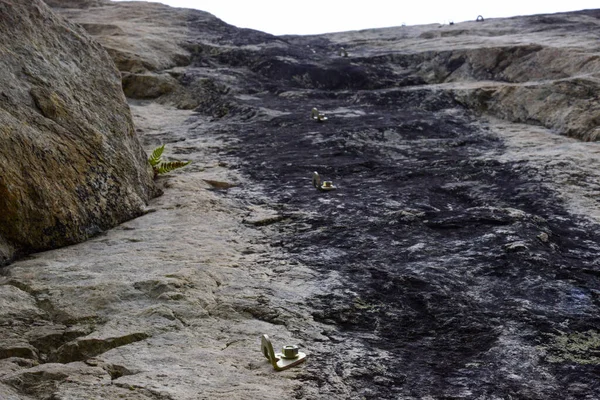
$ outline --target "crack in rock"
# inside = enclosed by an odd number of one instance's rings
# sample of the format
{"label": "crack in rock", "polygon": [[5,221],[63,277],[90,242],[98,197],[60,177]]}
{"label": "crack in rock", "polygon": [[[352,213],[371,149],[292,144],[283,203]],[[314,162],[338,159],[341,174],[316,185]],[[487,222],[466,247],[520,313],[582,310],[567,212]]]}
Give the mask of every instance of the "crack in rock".
{"label": "crack in rock", "polygon": [[82,338],[65,344],[56,350],[50,357],[50,361],[61,363],[69,363],[75,361],[79,361],[86,360],[106,352],[112,349],[147,339],[150,335],[143,332],[138,332],[122,336],[103,339],[93,338]]}

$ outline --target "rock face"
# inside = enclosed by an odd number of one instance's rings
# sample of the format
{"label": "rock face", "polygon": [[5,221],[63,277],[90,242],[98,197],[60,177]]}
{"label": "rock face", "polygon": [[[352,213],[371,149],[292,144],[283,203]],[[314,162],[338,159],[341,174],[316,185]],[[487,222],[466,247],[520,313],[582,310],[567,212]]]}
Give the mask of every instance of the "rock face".
{"label": "rock face", "polygon": [[[175,103],[181,108],[191,109],[198,105],[197,96],[184,89],[179,82],[182,72],[177,68],[190,65],[190,58],[187,25],[190,11],[183,9],[176,9],[157,3],[147,3],[141,9],[139,3],[131,2],[116,4],[106,0],[94,0],[91,5],[95,13],[90,16],[88,8],[90,4],[76,0],[53,0],[48,3],[70,19],[77,22],[98,40],[109,53],[123,76],[123,90],[128,97],[134,99],[154,99],[161,98],[163,102]],[[218,21],[214,17],[206,13],[201,13],[207,22]]]}
{"label": "rock face", "polygon": [[146,164],[146,158],[135,133],[129,109],[121,90],[120,77],[107,53],[84,30],[52,12],[43,2],[36,0],[29,2],[2,0],[0,6],[0,136],[0,265],[17,254],[43,250],[80,242],[114,225],[141,214],[153,186]]}
{"label": "rock face", "polygon": [[[154,211],[82,244],[34,255],[4,268],[0,277],[0,395],[11,400],[113,398],[135,400],[260,399],[597,399],[600,337],[600,229],[600,143],[593,142],[598,128],[598,11],[592,11],[455,24],[402,27],[312,36],[274,36],[230,26],[207,13],[152,4],[52,0],[58,11],[79,23],[108,48],[121,71],[137,127],[148,150],[165,143],[168,157],[193,160],[190,166],[160,180],[166,193],[150,203]],[[260,351],[260,336],[267,333],[276,345],[297,344],[309,359],[297,368],[275,373]],[[337,186],[336,191],[318,192],[311,183],[313,170]],[[309,118],[314,106],[329,119],[320,123]]]}
{"label": "rock face", "polygon": [[[92,16],[82,2],[53,0],[62,13],[81,24],[106,47],[124,75],[123,85],[128,97],[142,99],[160,99],[185,109],[215,104],[214,91],[206,88],[207,83],[222,90],[233,85],[242,85],[237,67],[244,66],[257,75],[243,77],[250,91],[256,77],[271,79],[271,83],[287,81],[297,88],[338,90],[349,89],[355,90],[427,86],[445,91],[469,109],[515,122],[541,125],[556,132],[588,141],[597,141],[600,110],[596,96],[598,91],[600,62],[597,56],[598,10],[567,14],[547,15],[447,25],[429,25],[348,32],[309,37],[275,37],[259,32],[231,27],[207,13],[170,8],[159,4],[147,4],[143,10],[134,2],[115,5],[97,0]],[[351,54],[350,59],[339,56],[341,47]],[[192,71],[182,68],[190,65],[192,58],[196,69]],[[202,31],[202,39],[198,40],[198,30]]]}

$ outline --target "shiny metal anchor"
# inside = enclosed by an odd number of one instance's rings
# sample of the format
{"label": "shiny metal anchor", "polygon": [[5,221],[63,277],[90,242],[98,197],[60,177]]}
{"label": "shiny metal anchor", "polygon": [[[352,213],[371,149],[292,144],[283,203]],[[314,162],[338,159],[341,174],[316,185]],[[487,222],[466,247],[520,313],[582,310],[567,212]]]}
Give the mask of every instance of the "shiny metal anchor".
{"label": "shiny metal anchor", "polygon": [[270,361],[273,367],[277,371],[282,371],[300,364],[306,360],[306,354],[299,351],[298,346],[292,345],[283,346],[282,353],[274,353],[273,346],[269,338],[266,334],[263,334],[261,340],[261,349],[266,358]]}
{"label": "shiny metal anchor", "polygon": [[321,182],[321,179],[318,173],[319,172],[314,171],[313,174],[312,182],[314,187],[321,191],[327,191],[334,190],[337,188],[334,186],[332,181],[325,181]]}
{"label": "shiny metal anchor", "polygon": [[319,113],[318,109],[314,108],[311,111],[311,118],[316,121],[319,122],[323,122],[327,120],[328,119],[324,114],[320,113]]}

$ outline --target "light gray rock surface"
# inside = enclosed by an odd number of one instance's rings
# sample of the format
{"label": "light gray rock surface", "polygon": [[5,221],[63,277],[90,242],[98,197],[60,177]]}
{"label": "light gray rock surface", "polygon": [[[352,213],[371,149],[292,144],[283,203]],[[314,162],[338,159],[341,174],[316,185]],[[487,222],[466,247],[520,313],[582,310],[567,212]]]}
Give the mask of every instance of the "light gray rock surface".
{"label": "light gray rock surface", "polygon": [[[259,350],[259,335],[269,332],[276,345],[302,343],[283,326],[255,320],[255,315],[276,312],[292,325],[297,320],[311,320],[306,311],[288,309],[287,302],[300,299],[319,289],[308,283],[313,275],[306,267],[296,266],[284,280],[271,284],[272,266],[288,270],[286,257],[272,253],[261,232],[254,225],[243,223],[246,218],[257,221],[271,217],[272,212],[251,202],[225,198],[207,182],[244,183],[243,178],[226,166],[232,161],[214,155],[214,150],[223,146],[217,138],[204,136],[215,126],[206,120],[185,124],[191,113],[154,104],[131,105],[138,128],[144,130],[146,137],[181,138],[198,135],[194,140],[186,140],[187,157],[195,161],[185,171],[162,181],[167,187],[164,195],[150,202],[153,211],[83,244],[36,255],[28,260],[12,263],[2,281],[0,337],[4,338],[0,345],[0,383],[19,391],[19,399],[53,393],[59,398],[79,399],[90,398],[160,399],[281,398],[300,385],[291,379],[298,371],[276,374]],[[261,299],[282,293],[280,306],[272,310],[265,307]]]}
{"label": "light gray rock surface", "polygon": [[0,152],[0,266],[16,255],[80,242],[104,230],[141,214],[153,190],[153,183],[147,169],[146,157],[135,133],[130,112],[120,86],[120,77],[106,51],[82,29],[54,13],[40,0],[28,2],[2,0],[0,5],[0,134],[2,138]]}

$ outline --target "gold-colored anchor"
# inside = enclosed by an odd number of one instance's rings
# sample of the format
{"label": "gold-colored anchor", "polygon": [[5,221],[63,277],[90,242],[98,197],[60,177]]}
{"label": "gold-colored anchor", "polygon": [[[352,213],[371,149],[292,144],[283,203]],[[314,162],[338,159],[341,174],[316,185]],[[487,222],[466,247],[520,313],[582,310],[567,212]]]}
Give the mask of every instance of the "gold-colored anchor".
{"label": "gold-colored anchor", "polygon": [[319,174],[315,171],[313,174],[312,182],[314,187],[318,189],[318,190],[325,191],[335,190],[337,188],[333,185],[333,181],[325,181],[321,182],[321,179]]}
{"label": "gold-colored anchor", "polygon": [[324,114],[320,113],[319,113],[318,109],[314,108],[312,108],[311,113],[311,118],[316,121],[319,122],[323,122],[327,120],[328,119]]}
{"label": "gold-colored anchor", "polygon": [[298,365],[306,360],[306,354],[298,350],[298,346],[292,345],[283,346],[282,353],[274,353],[273,346],[269,338],[266,334],[263,334],[261,340],[261,349],[266,358],[270,361],[274,369],[278,371],[281,371]]}

